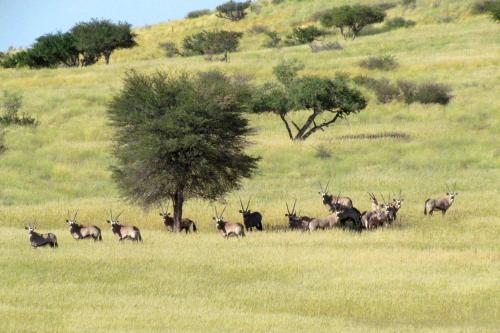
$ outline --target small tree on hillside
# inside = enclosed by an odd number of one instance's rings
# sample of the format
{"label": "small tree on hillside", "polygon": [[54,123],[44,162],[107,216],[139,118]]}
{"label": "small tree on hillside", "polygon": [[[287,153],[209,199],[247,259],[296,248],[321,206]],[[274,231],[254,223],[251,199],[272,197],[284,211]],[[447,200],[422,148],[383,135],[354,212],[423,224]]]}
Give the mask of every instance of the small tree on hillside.
{"label": "small tree on hillside", "polygon": [[[304,140],[319,130],[323,130],[334,123],[339,119],[361,111],[366,107],[367,102],[360,92],[348,86],[346,80],[339,78],[333,80],[310,76],[300,77],[295,76],[300,68],[295,62],[294,67],[286,71],[287,63],[279,67],[274,72],[281,84],[269,83],[258,89],[254,97],[253,106],[254,112],[272,112],[279,115],[285,126],[290,140]],[[290,111],[310,110],[308,118],[301,126],[289,118]]]}
{"label": "small tree on hillside", "polygon": [[348,34],[348,30],[350,30],[353,39],[357,36],[362,29],[368,25],[383,22],[386,15],[384,11],[380,8],[363,5],[355,5],[351,6],[347,5],[344,6],[333,8],[330,12],[323,15],[320,20],[322,25],[326,27],[335,27],[339,28],[342,35],[347,38]]}
{"label": "small tree on hillside", "polygon": [[251,1],[240,2],[230,1],[217,7],[216,8],[218,17],[228,19],[232,21],[238,21],[243,19],[246,15],[246,9],[250,7]]}
{"label": "small tree on hillside", "polygon": [[203,73],[195,77],[185,75],[175,78],[160,72],[150,76],[129,72],[126,77],[123,89],[113,100],[108,110],[108,115],[115,130],[114,143],[114,154],[117,160],[113,168],[113,176],[125,197],[132,202],[137,202],[147,207],[160,203],[165,200],[172,200],[174,210],[175,230],[179,230],[185,200],[196,198],[214,200],[239,187],[242,178],[250,177],[256,169],[258,159],[245,154],[244,150],[248,143],[246,138],[251,132],[248,122],[242,114],[249,99],[249,90],[243,83],[235,82],[218,72]]}
{"label": "small tree on hillside", "polygon": [[227,31],[205,31],[186,37],[183,42],[183,46],[188,55],[205,55],[224,54],[224,59],[227,63],[228,57],[228,52],[233,52],[237,50],[239,46],[239,42],[243,35],[241,32]]}
{"label": "small tree on hillside", "polygon": [[65,33],[57,32],[59,33],[45,35],[38,38],[30,50],[33,56],[34,62],[31,67],[51,67],[63,64],[69,67],[74,67],[79,65],[79,52],[76,46],[76,41],[71,33]]}
{"label": "small tree on hillside", "polygon": [[75,25],[71,30],[76,42],[76,46],[84,58],[83,65],[89,65],[95,62],[102,56],[104,56],[106,65],[109,61],[111,55],[114,50],[122,48],[130,48],[137,45],[135,41],[136,34],[131,31],[131,24],[119,22],[117,25],[108,20],[101,20],[93,19],[89,22],[82,22]]}

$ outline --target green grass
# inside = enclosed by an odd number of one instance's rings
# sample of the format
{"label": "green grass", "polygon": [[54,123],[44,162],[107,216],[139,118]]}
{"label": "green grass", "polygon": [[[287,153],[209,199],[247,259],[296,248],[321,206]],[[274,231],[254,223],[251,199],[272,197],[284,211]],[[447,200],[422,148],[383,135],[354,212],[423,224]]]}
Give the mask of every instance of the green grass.
{"label": "green grass", "polygon": [[[264,24],[284,34],[298,24],[307,23],[314,12],[332,6],[332,0],[289,1],[277,6],[263,6],[260,14],[250,13],[248,18],[235,24],[212,17],[166,23],[138,30],[140,47],[112,54],[110,66],[99,64],[88,68],[45,70],[0,70],[0,90],[18,91],[24,95],[24,111],[41,121],[37,128],[6,128],[6,151],[0,156],[0,315],[0,332],[41,331],[319,331],[496,331],[500,325],[500,249],[499,136],[500,28],[486,16],[470,16],[469,1],[418,1],[416,9],[390,9],[389,17],[400,16],[417,21],[417,26],[345,41],[335,34],[327,39],[339,41],[345,49],[313,54],[307,46],[269,50],[261,47],[265,36],[246,33],[239,53],[230,54],[230,63],[207,62],[201,57],[166,59],[158,45],[168,40],[180,41],[186,34],[214,27],[247,31],[253,24]],[[184,213],[198,223],[199,235],[176,236],[165,233],[157,210],[146,211],[122,202],[110,176],[110,143],[113,135],[105,117],[106,105],[121,86],[125,71],[132,68],[142,72],[164,70],[175,73],[218,68],[228,73],[253,76],[257,84],[271,79],[272,69],[281,59],[296,57],[307,65],[304,73],[331,77],[337,72],[428,82],[440,82],[452,86],[454,98],[448,107],[398,103],[378,104],[370,91],[364,91],[370,99],[368,108],[302,143],[290,143],[279,119],[273,115],[248,115],[255,132],[250,153],[262,156],[259,173],[238,191],[227,196],[227,218],[240,221],[238,196],[252,197],[252,206],[264,214],[264,225],[287,225],[285,201],[297,200],[300,213],[316,216],[328,214],[318,195],[319,183],[332,179],[332,192],[349,195],[361,211],[371,207],[367,191],[378,193],[403,190],[406,199],[396,226],[359,235],[337,230],[314,234],[292,233],[251,233],[243,240],[223,240],[214,229],[210,203],[190,200]],[[104,230],[103,243],[74,242],[63,224],[67,209],[79,209],[80,222],[96,224]],[[105,221],[110,207],[116,212],[124,208],[123,222],[141,227],[145,244],[118,244]],[[423,217],[423,203],[429,196],[443,196],[447,185],[456,182],[459,195],[446,217]],[[31,250],[23,225],[36,219],[40,230],[57,233],[61,248]],[[392,54],[401,66],[389,72],[363,70],[358,64],[362,58]],[[345,135],[376,134],[395,131],[407,134],[408,139],[344,140]],[[324,160],[315,156],[318,144],[331,148],[332,157]],[[297,121],[308,116],[302,111],[292,114]],[[451,16],[449,24],[438,23]]]}

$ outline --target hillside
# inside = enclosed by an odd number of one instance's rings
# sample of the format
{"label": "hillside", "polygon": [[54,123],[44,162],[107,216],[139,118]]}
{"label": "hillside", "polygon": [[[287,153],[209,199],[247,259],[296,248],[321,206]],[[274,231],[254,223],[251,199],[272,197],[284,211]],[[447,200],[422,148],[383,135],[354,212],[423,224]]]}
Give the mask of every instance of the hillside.
{"label": "hillside", "polygon": [[[163,327],[187,331],[286,331],[292,324],[297,331],[372,330],[495,331],[499,326],[498,278],[500,271],[500,206],[500,147],[498,143],[500,130],[500,26],[486,16],[470,14],[470,0],[418,0],[415,9],[399,5],[387,11],[389,18],[399,16],[416,21],[416,26],[346,40],[334,33],[325,39],[339,42],[344,49],[313,54],[308,45],[270,49],[262,47],[265,35],[248,32],[253,25],[263,25],[284,34],[296,26],[312,23],[313,13],[351,1],[331,0],[288,0],[276,5],[260,0],[259,12],[252,12],[242,22],[234,23],[211,16],[163,23],[137,29],[139,47],[113,53],[110,65],[98,64],[87,68],[29,69],[0,69],[0,89],[24,94],[23,110],[40,120],[38,128],[7,128],[5,138],[6,152],[0,156],[0,227],[3,271],[0,280],[7,281],[3,290],[6,302],[0,313],[13,317],[1,332],[31,327],[23,322],[24,314],[39,310],[30,304],[29,295],[18,296],[27,285],[32,292],[37,263],[48,265],[39,274],[41,292],[50,295],[54,280],[61,284],[46,310],[34,315],[48,329],[47,317],[58,320],[69,315],[58,331],[99,330],[161,331]],[[307,65],[302,73],[331,77],[337,73],[448,84],[454,97],[449,106],[377,102],[373,92],[360,88],[370,100],[367,109],[302,142],[291,143],[277,115],[247,115],[256,130],[250,152],[262,157],[257,175],[238,192],[228,195],[228,219],[240,220],[238,196],[252,199],[252,205],[264,214],[264,225],[287,225],[285,201],[298,200],[299,211],[316,217],[327,213],[318,194],[320,182],[331,181],[332,192],[349,195],[361,212],[371,206],[367,192],[404,192],[405,201],[399,220],[394,227],[358,235],[338,230],[318,234],[280,233],[251,234],[242,243],[222,242],[215,234],[209,202],[188,201],[184,214],[197,221],[201,234],[190,238],[164,235],[158,212],[124,204],[110,177],[112,131],[106,121],[106,105],[120,88],[125,71],[133,69],[143,72],[167,71],[173,74],[215,69],[252,78],[257,85],[272,79],[272,67],[288,58],[297,58]],[[82,223],[94,223],[109,231],[105,222],[109,208],[124,209],[124,223],[134,223],[146,231],[144,248],[115,244],[109,233],[101,247],[84,244],[80,253],[63,224],[67,209],[79,210]],[[170,41],[180,44],[185,35],[212,28],[242,31],[244,35],[239,52],[230,54],[230,63],[208,62],[201,57],[167,58],[159,44]],[[60,253],[31,252],[22,226],[36,218],[42,230],[57,230],[62,239]],[[460,195],[447,216],[424,217],[423,202],[430,196],[444,196],[447,184],[455,184]],[[392,54],[400,64],[394,71],[365,70],[357,64],[368,56]],[[90,318],[103,320],[103,326],[89,324],[77,329],[72,324],[79,320],[66,308],[83,311]],[[388,133],[404,133],[402,138],[359,139],[351,136]],[[138,322],[113,326],[110,320],[123,312]],[[214,320],[232,311],[242,327]],[[127,287],[144,288],[140,300],[133,300],[126,295]],[[331,149],[331,158],[318,158],[316,150],[321,144]],[[81,291],[65,278],[96,283]],[[107,289],[119,277],[124,284],[115,294]],[[306,112],[294,112],[294,119],[306,118]],[[159,310],[176,309],[168,318]],[[59,265],[53,274],[49,267],[53,262]],[[74,267],[89,267],[85,273]],[[178,281],[189,281],[187,287]]]}

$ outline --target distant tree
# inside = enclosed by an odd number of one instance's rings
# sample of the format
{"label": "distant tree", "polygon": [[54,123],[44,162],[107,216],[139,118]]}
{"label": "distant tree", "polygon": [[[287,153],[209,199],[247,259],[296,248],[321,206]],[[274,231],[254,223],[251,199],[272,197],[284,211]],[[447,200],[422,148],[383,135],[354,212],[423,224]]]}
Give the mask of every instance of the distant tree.
{"label": "distant tree", "polygon": [[348,34],[348,30],[350,30],[353,39],[357,36],[362,29],[368,25],[383,22],[386,15],[384,11],[380,8],[363,5],[346,5],[338,7],[332,9],[329,13],[325,13],[321,18],[321,24],[326,27],[335,27],[339,28],[342,35],[347,38]]}
{"label": "distant tree", "polygon": [[[346,80],[340,78],[330,79],[309,76],[297,78],[295,69],[290,69],[287,75],[278,78],[281,84],[267,83],[256,91],[253,102],[253,112],[272,112],[279,115],[285,126],[290,139],[295,141],[304,140],[319,130],[323,130],[340,119],[361,111],[366,107],[367,102],[360,92],[349,87]],[[290,111],[310,110],[307,120],[301,125],[288,118]],[[275,70],[275,75],[283,70]],[[291,72],[294,77],[289,77]]]}
{"label": "distant tree", "polygon": [[75,44],[76,40],[71,33],[63,33],[59,32],[55,34],[48,34],[37,38],[36,41],[30,50],[32,60],[31,67],[52,67],[63,64],[69,67],[74,67],[79,65],[79,52]]}
{"label": "distant tree", "polygon": [[185,37],[183,44],[183,48],[187,51],[186,55],[205,55],[224,54],[224,60],[228,61],[228,52],[233,52],[237,50],[239,45],[239,42],[243,35],[241,32],[227,31],[205,31]]}
{"label": "distant tree", "polygon": [[80,53],[82,53],[84,59],[82,64],[86,66],[96,62],[103,55],[106,64],[109,64],[110,56],[116,49],[133,47],[137,45],[135,41],[136,34],[131,31],[131,24],[120,22],[116,24],[108,20],[101,20],[93,19],[89,22],[82,22],[75,25],[71,30],[76,42],[76,46]]}
{"label": "distant tree", "polygon": [[127,74],[123,88],[113,99],[107,112],[115,131],[114,140],[114,155],[117,161],[113,168],[113,176],[124,196],[130,201],[147,207],[158,204],[165,200],[171,200],[174,208],[175,230],[179,230],[183,212],[183,205],[186,200],[197,198],[215,201],[227,192],[238,188],[242,179],[251,176],[256,169],[258,159],[245,154],[244,150],[248,144],[247,137],[252,131],[242,113],[247,109],[249,98],[249,90],[243,83],[234,81],[219,72],[203,73],[195,77],[185,74],[175,78],[160,72],[149,76],[131,72]]}
{"label": "distant tree", "polygon": [[267,35],[268,39],[264,44],[264,47],[272,48],[276,48],[279,47],[281,42],[281,38],[277,32],[273,31],[268,31],[264,33]]}
{"label": "distant tree", "polygon": [[217,16],[223,18],[228,19],[232,21],[238,21],[243,19],[246,15],[246,9],[250,7],[251,1],[238,2],[234,1],[230,1],[217,7],[216,8],[217,12]]}
{"label": "distant tree", "polygon": [[292,34],[288,37],[287,44],[292,45],[300,45],[310,43],[314,41],[319,37],[324,35],[324,31],[321,30],[314,26],[303,27],[298,27],[293,30]]}

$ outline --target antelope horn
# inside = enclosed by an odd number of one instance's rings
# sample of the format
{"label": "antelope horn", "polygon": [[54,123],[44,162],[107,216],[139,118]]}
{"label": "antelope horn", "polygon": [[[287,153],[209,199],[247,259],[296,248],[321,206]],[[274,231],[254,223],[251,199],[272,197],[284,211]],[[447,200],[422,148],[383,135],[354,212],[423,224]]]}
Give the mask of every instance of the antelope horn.
{"label": "antelope horn", "polygon": [[287,201],[286,203],[287,211],[288,215],[292,215],[290,213],[289,207]]}
{"label": "antelope horn", "polygon": [[319,182],[319,184],[321,192],[324,192],[321,182]]}
{"label": "antelope horn", "polygon": [[248,211],[249,206],[251,199],[252,198],[249,198],[246,209],[244,210]]}
{"label": "antelope horn", "polygon": [[117,219],[118,219],[120,215],[125,211],[123,210],[114,218]]}
{"label": "antelope horn", "polygon": [[214,204],[215,216],[218,220],[219,217],[217,209],[215,205]]}
{"label": "antelope horn", "polygon": [[447,191],[450,192],[450,189],[448,184],[446,182],[445,184],[447,188]]}
{"label": "antelope horn", "polygon": [[227,205],[226,205],[223,210],[220,216],[220,218],[223,218],[223,215],[227,207]]}
{"label": "antelope horn", "polygon": [[324,192],[327,193],[329,184],[330,182],[330,180],[328,180],[327,184],[326,184]]}
{"label": "antelope horn", "polygon": [[242,200],[240,196],[239,199],[242,211],[245,211],[244,206],[242,202]]}
{"label": "antelope horn", "polygon": [[111,222],[113,220],[112,209],[110,209],[110,216]]}
{"label": "antelope horn", "polygon": [[292,214],[296,213],[295,212],[295,208],[297,200],[295,198],[294,204],[292,210]]}
{"label": "antelope horn", "polygon": [[78,209],[77,209],[74,215],[73,220],[76,220],[76,217],[78,213]]}
{"label": "antelope horn", "polygon": [[384,204],[388,204],[387,203],[382,193],[380,193],[382,199],[384,203]]}

